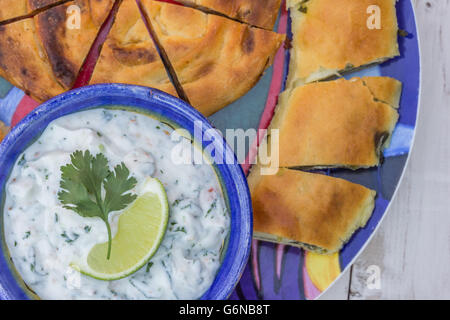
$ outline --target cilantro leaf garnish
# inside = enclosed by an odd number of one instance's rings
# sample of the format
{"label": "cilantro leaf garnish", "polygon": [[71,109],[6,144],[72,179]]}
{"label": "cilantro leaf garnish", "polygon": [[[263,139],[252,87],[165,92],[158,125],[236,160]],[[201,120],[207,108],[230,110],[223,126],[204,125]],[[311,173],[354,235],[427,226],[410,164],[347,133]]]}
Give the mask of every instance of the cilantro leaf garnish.
{"label": "cilantro leaf garnish", "polygon": [[83,217],[99,217],[105,222],[108,233],[108,248],[107,259],[110,259],[112,238],[110,225],[108,219],[108,215],[112,212],[124,209],[138,197],[129,191],[136,186],[137,182],[135,178],[130,176],[130,172],[124,163],[116,166],[112,172],[109,168],[108,160],[101,152],[94,157],[89,151],[75,151],[71,156],[71,163],[61,167],[62,174],[60,184],[61,191],[57,195],[64,208],[74,211]]}

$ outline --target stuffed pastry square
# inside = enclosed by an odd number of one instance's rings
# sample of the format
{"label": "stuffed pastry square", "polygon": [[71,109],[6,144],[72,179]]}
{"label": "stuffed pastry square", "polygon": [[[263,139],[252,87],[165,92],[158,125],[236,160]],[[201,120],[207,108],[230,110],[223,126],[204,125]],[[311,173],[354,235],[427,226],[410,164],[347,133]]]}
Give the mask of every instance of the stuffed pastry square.
{"label": "stuffed pastry square", "polygon": [[290,65],[288,79],[288,86],[293,87],[297,85],[325,79],[353,69],[385,61],[399,55],[398,39],[398,28],[395,4],[397,0],[290,0],[288,4],[292,20],[292,44]]}
{"label": "stuffed pastry square", "polygon": [[297,246],[316,253],[329,254],[339,251],[357,229],[364,227],[371,216],[374,209],[376,192],[364,187],[344,180],[322,175],[287,169],[282,169],[275,175],[262,176],[258,167],[254,167],[248,179],[251,192],[254,214],[254,235],[257,239]]}
{"label": "stuffed pastry square", "polygon": [[279,143],[279,167],[325,168],[342,167],[353,169],[367,168],[379,165],[382,158],[382,151],[389,146],[391,136],[399,117],[397,110],[401,91],[401,83],[394,79],[386,77],[375,77],[373,78],[354,78],[350,80],[341,79],[332,81],[313,83],[287,90],[280,95],[278,105],[273,119],[270,128],[279,130],[279,141],[273,141],[270,135],[268,139],[269,143]]}

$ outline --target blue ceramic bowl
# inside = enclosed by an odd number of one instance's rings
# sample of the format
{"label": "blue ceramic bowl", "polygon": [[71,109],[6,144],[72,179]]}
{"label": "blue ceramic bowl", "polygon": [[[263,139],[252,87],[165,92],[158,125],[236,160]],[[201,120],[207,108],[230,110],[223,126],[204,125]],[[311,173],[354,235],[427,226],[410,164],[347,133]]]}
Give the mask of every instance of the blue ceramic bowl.
{"label": "blue ceramic bowl", "polygon": [[[181,128],[187,129],[194,137],[194,121],[202,121],[203,134],[207,129],[210,136],[212,131],[208,120],[186,103],[163,92],[145,87],[117,84],[103,84],[85,87],[62,94],[43,104],[31,113],[15,127],[0,145],[0,188],[1,202],[0,231],[2,239],[0,257],[0,299],[27,299],[33,296],[18,275],[10,261],[3,233],[3,210],[5,194],[4,188],[13,167],[19,155],[38,138],[51,121],[66,115],[87,109],[117,105],[168,120]],[[249,256],[252,236],[252,212],[250,196],[245,176],[237,160],[232,164],[218,164],[214,165],[226,197],[231,215],[231,226],[228,245],[221,267],[212,285],[201,299],[210,300],[227,299],[239,281]],[[235,157],[233,152],[219,133],[215,130],[211,137],[216,151],[222,152],[228,157]],[[204,148],[212,142],[196,141]]]}

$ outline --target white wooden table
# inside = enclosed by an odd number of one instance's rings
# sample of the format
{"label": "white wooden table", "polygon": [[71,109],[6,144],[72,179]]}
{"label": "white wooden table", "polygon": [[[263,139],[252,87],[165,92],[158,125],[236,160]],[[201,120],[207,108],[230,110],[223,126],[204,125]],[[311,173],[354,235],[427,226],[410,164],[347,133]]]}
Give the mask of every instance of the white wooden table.
{"label": "white wooden table", "polygon": [[[450,0],[412,0],[416,12],[421,40],[422,62],[422,89],[421,108],[415,144],[404,178],[387,216],[378,232],[365,250],[352,267],[320,298],[325,299],[450,299]],[[369,266],[378,266],[380,271],[380,289],[369,289],[366,283],[371,274],[366,271]]]}

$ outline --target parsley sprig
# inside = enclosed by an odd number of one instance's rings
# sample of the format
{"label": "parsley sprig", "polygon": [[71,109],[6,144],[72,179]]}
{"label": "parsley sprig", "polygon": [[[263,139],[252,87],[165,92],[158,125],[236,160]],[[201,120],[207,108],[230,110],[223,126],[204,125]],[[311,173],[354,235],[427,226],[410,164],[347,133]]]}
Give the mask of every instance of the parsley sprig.
{"label": "parsley sprig", "polygon": [[94,156],[88,151],[75,151],[71,156],[71,163],[61,167],[62,174],[60,184],[61,191],[57,195],[64,208],[74,211],[83,217],[99,217],[105,222],[108,233],[108,248],[107,259],[110,259],[112,239],[110,225],[108,219],[108,215],[112,212],[124,209],[138,197],[129,191],[136,186],[137,182],[135,178],[130,176],[130,172],[123,162],[116,166],[113,171],[110,171],[107,158],[101,153]]}

